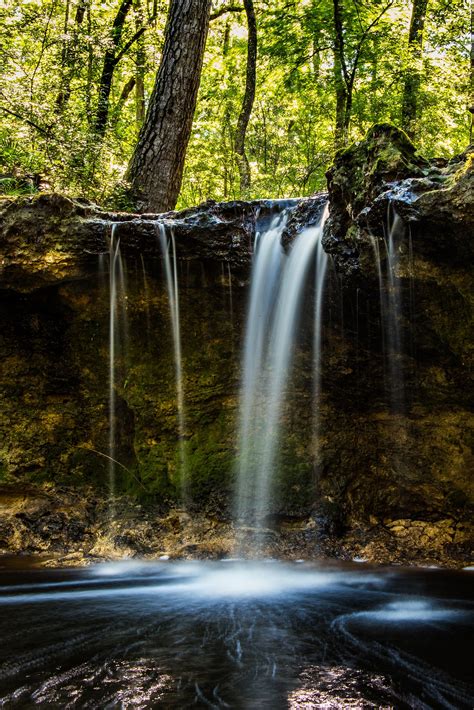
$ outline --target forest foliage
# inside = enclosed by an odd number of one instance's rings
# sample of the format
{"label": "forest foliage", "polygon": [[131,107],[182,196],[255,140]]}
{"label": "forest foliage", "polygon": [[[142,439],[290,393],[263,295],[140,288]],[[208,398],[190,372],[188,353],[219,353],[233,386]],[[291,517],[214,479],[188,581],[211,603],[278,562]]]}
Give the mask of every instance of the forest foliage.
{"label": "forest foliage", "polygon": [[[194,205],[208,198],[223,199],[307,195],[325,186],[325,172],[338,148],[360,138],[374,122],[389,121],[406,129],[403,110],[407,79],[416,75],[417,117],[410,129],[418,147],[427,156],[450,156],[465,149],[470,139],[470,10],[468,0],[427,0],[422,40],[416,52],[409,41],[413,0],[254,0],[258,42],[256,89],[245,145],[250,171],[250,184],[242,195],[235,149],[236,132],[245,89],[248,29],[242,0],[218,0],[213,6],[192,136],[187,153],[179,206]],[[120,186],[135,145],[160,62],[168,5],[164,0],[1,0],[1,69],[3,78],[0,93],[1,191],[28,191],[43,187],[92,198],[104,204],[119,204]]]}

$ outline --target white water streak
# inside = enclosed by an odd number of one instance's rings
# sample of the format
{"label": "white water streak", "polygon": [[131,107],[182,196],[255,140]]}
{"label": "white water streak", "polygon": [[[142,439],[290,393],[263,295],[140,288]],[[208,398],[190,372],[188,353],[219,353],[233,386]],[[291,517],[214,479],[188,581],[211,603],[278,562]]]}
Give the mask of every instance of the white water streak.
{"label": "white water streak", "polygon": [[328,216],[329,209],[327,204],[321,218],[321,235],[317,242],[316,251],[315,288],[314,317],[313,368],[313,396],[314,418],[314,436],[316,444],[315,457],[318,461],[319,447],[320,421],[321,389],[322,347],[322,317],[328,262],[329,261],[327,253],[323,250],[322,239],[324,224]]}
{"label": "white water streak", "polygon": [[402,315],[402,295],[399,275],[400,255],[399,250],[400,240],[403,235],[404,227],[402,220],[396,213],[392,219],[389,211],[388,216],[388,234],[384,237],[385,255],[385,269],[384,269],[378,238],[370,236],[378,275],[380,302],[385,387],[390,399],[390,405],[393,413],[404,406],[404,384],[400,360],[402,353],[402,342],[400,322]]}
{"label": "white water streak", "polygon": [[254,495],[255,479],[255,471],[252,462],[255,455],[255,429],[258,405],[263,393],[263,370],[266,356],[268,332],[278,288],[283,257],[280,240],[289,216],[284,213],[274,218],[268,230],[262,237],[258,232],[255,237],[255,252],[251,277],[251,287],[243,361],[243,378],[240,397],[240,420],[238,445],[239,457],[236,516],[238,521],[245,517]]}
{"label": "white water streak", "polygon": [[268,505],[275,472],[277,451],[280,435],[280,418],[285,392],[289,377],[294,347],[295,336],[301,313],[301,306],[308,274],[313,262],[313,257],[318,244],[321,240],[324,222],[323,218],[317,226],[305,229],[297,239],[286,262],[281,285],[271,340],[270,353],[271,370],[267,390],[268,403],[266,407],[265,425],[262,444],[263,455],[256,493],[256,524],[268,513]]}
{"label": "white water streak", "polygon": [[109,439],[108,443],[109,453],[109,462],[108,466],[110,506],[110,516],[114,518],[115,512],[114,500],[116,493],[116,465],[115,461],[116,455],[116,396],[115,392],[116,366],[117,312],[118,308],[117,299],[117,279],[118,265],[121,261],[120,248],[120,239],[115,239],[116,224],[113,224],[111,229],[109,259],[110,257],[109,272]]}
{"label": "white water streak", "polygon": [[244,375],[241,396],[237,506],[237,521],[249,523],[257,528],[261,526],[268,512],[275,475],[280,433],[280,419],[290,373],[295,340],[307,278],[316,254],[321,280],[316,289],[316,317],[318,334],[314,339],[320,358],[320,328],[324,281],[327,263],[321,244],[324,222],[327,215],[326,209],[318,225],[305,229],[295,241],[289,256],[284,256],[280,242],[288,216],[284,214],[274,220],[268,231],[256,237],[256,254],[252,271],[250,303],[244,353]]}
{"label": "white water streak", "polygon": [[404,401],[404,385],[400,359],[402,344],[400,322],[402,314],[402,298],[400,280],[398,273],[400,264],[399,244],[401,236],[403,236],[403,223],[399,215],[395,214],[392,220],[389,220],[389,228],[386,242],[387,256],[387,282],[388,290],[386,308],[386,340],[388,348],[388,361],[390,380],[390,390],[392,409],[402,408]]}
{"label": "white water streak", "polygon": [[[178,426],[179,436],[179,474],[182,498],[185,499],[186,493],[187,465],[185,447],[185,431],[186,427],[185,414],[182,356],[180,324],[179,298],[176,247],[173,229],[169,230],[170,239],[168,243],[166,228],[163,223],[158,223],[158,230],[160,243],[164,264],[173,340],[175,366]],[[171,247],[172,261],[170,257],[170,245]]]}

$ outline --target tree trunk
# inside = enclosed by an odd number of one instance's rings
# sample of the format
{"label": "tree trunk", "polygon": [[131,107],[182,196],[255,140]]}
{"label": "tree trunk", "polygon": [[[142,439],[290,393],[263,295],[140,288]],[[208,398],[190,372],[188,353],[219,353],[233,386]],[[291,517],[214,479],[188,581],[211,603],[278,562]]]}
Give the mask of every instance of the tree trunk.
{"label": "tree trunk", "polygon": [[137,206],[143,211],[153,211],[164,212],[175,207],[180,190],[187,146],[191,133],[193,117],[197,99],[212,0],[171,0],[168,16],[162,59],[144,123],[128,169],[128,177]]}
{"label": "tree trunk", "polygon": [[345,90],[345,104],[344,119],[343,142],[346,146],[349,140],[351,117],[352,117],[353,91],[355,74],[352,74],[349,81],[346,85]]}
{"label": "tree trunk", "polygon": [[336,151],[344,147],[347,141],[348,120],[350,120],[350,106],[348,114],[347,107],[348,100],[347,83],[347,70],[345,61],[344,46],[344,40],[342,20],[342,10],[340,0],[333,0],[334,30],[334,76],[336,100],[334,147]]}
{"label": "tree trunk", "polygon": [[105,53],[102,72],[99,87],[97,109],[94,122],[94,132],[97,138],[102,139],[105,135],[109,111],[109,101],[112,85],[113,76],[117,62],[116,55],[117,48],[121,40],[124,25],[128,12],[132,5],[132,0],[122,0],[120,6],[113,23],[111,33],[111,44],[107,49]]}
{"label": "tree trunk", "polygon": [[88,125],[92,126],[93,113],[92,108],[92,90],[93,82],[94,60],[94,52],[91,39],[92,33],[92,21],[90,3],[87,3],[87,34],[89,38],[88,40],[87,61],[87,77],[86,84],[85,107],[86,116]]}
{"label": "tree trunk", "polygon": [[412,10],[409,34],[408,44],[410,67],[409,65],[405,79],[402,102],[402,125],[410,137],[414,137],[416,132],[416,124],[418,116],[418,96],[421,78],[420,64],[422,55],[423,33],[427,10],[428,0],[414,0]]}
{"label": "tree trunk", "polygon": [[471,2],[470,19],[470,36],[471,40],[470,51],[470,75],[469,100],[468,109],[471,115],[470,124],[470,134],[469,141],[471,145],[473,141],[474,115],[474,2]]}
{"label": "tree trunk", "polygon": [[314,30],[312,41],[312,64],[314,79],[319,81],[321,70],[321,41],[322,29],[318,25],[318,28]]}
{"label": "tree trunk", "polygon": [[63,34],[64,39],[62,43],[61,58],[60,64],[61,68],[60,77],[61,75],[60,87],[56,101],[56,105],[55,109],[58,113],[62,110],[65,88],[64,88],[67,81],[66,77],[68,73],[69,59],[70,48],[69,27],[70,4],[70,0],[66,0],[65,15]]}
{"label": "tree trunk", "polygon": [[248,31],[247,63],[245,92],[241,110],[238,121],[235,138],[235,152],[239,169],[240,177],[240,189],[242,196],[249,190],[251,178],[250,168],[245,149],[245,143],[246,133],[255,97],[256,85],[257,41],[257,28],[253,0],[244,0],[244,5],[247,17]]}
{"label": "tree trunk", "polygon": [[114,128],[115,127],[120,117],[121,112],[131,93],[136,86],[136,79],[132,75],[124,85],[122,91],[118,100],[116,104],[113,109],[111,118],[110,122]]}
{"label": "tree trunk", "polygon": [[[78,55],[77,44],[78,46],[79,33],[88,5],[88,0],[79,0],[75,16],[75,23],[71,38],[68,36],[69,14],[69,9],[67,9],[64,32],[65,36],[61,58],[61,80],[60,87],[55,104],[55,111],[59,114],[63,112],[69,100],[71,93],[71,82],[73,78]],[[67,8],[70,7],[68,2]]]}
{"label": "tree trunk", "polygon": [[[223,163],[223,193],[224,199],[227,199],[232,182],[232,161],[231,157],[233,153],[232,146],[231,111],[231,107],[229,99],[227,98],[225,104],[222,122],[221,133],[221,151]],[[230,20],[227,20],[224,31],[222,49],[224,64],[224,77],[225,93],[227,94],[230,80],[228,68],[226,63],[230,45]]]}
{"label": "tree trunk", "polygon": [[[145,99],[145,82],[144,84],[146,65],[146,52],[143,34],[137,41],[136,56],[135,110],[136,118],[137,134],[138,134],[145,119],[146,110]],[[144,15],[141,0],[135,0],[134,6],[136,17],[136,28],[137,30],[144,25]]]}

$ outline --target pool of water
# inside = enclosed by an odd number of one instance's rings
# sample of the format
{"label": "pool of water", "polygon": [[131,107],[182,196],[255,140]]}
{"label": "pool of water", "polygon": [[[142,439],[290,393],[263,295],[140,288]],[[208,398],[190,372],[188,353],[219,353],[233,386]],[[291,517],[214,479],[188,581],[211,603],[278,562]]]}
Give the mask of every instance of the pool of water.
{"label": "pool of water", "polygon": [[5,566],[0,571],[0,707],[91,708],[205,707],[218,708],[461,708],[473,707],[472,652],[474,637],[474,572],[369,568],[364,565],[335,565],[287,564],[273,561],[247,562],[235,560],[223,562],[134,562],[106,563],[78,570],[51,570]]}

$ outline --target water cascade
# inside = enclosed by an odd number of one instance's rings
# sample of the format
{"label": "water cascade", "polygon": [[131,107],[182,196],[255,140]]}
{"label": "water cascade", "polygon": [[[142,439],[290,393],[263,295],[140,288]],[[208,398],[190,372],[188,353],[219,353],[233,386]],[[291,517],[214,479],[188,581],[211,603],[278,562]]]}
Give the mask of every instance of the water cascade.
{"label": "water cascade", "polygon": [[[400,261],[400,249],[401,241],[404,235],[404,224],[400,217],[396,214],[392,217],[389,209],[388,218],[388,228],[384,237],[385,261],[380,252],[380,244],[376,237],[371,236],[371,243],[373,249],[379,285],[380,308],[385,387],[392,412],[403,410],[404,396],[404,385],[401,367],[402,341],[400,323],[402,312],[402,293],[399,275]],[[412,258],[410,253],[410,264]]]}
{"label": "water cascade", "polygon": [[163,259],[170,314],[174,353],[176,386],[178,427],[179,437],[179,475],[182,499],[186,500],[186,475],[185,428],[185,416],[182,359],[178,283],[176,245],[173,230],[169,230],[169,241],[164,223],[158,223],[158,229],[159,241]]}
{"label": "water cascade", "polygon": [[234,333],[234,315],[233,298],[233,294],[232,275],[230,265],[231,264],[227,263],[227,277],[229,300],[229,308],[230,322],[232,337]]}
{"label": "water cascade", "polygon": [[[115,514],[116,478],[116,470],[117,460],[116,453],[117,443],[116,424],[117,420],[116,403],[116,383],[118,350],[122,344],[126,350],[127,340],[126,289],[124,270],[120,249],[120,238],[116,238],[116,224],[114,223],[111,228],[109,250],[109,413],[108,464],[110,505],[110,517],[113,518]],[[121,324],[124,335],[121,339],[119,331]],[[122,306],[121,311],[120,319],[120,306]]]}
{"label": "water cascade", "polygon": [[[314,419],[314,437],[317,448],[315,452],[317,460],[318,452],[318,446],[319,439],[320,417],[321,385],[322,345],[322,317],[328,262],[328,256],[323,247],[321,237],[317,242],[316,253],[314,316],[313,364],[313,397]],[[321,223],[320,227],[322,236],[323,225],[328,215],[328,205],[326,205],[324,212],[321,218]]]}
{"label": "water cascade", "polygon": [[325,218],[327,214],[325,209],[317,225],[306,228],[296,239],[288,256],[283,252],[281,237],[288,219],[288,211],[274,218],[267,231],[256,235],[254,261],[252,269],[250,299],[244,348],[242,385],[240,405],[239,454],[236,513],[237,522],[258,530],[264,526],[272,494],[277,462],[281,414],[290,373],[296,332],[300,318],[307,277],[316,257],[317,265],[315,345],[319,364],[321,339],[320,333],[324,278],[326,269],[326,258],[321,243]]}
{"label": "water cascade", "polygon": [[400,322],[402,311],[402,295],[399,275],[400,257],[400,242],[404,232],[404,226],[400,216],[396,214],[390,220],[386,242],[387,260],[387,294],[383,305],[384,311],[383,325],[388,363],[389,385],[392,412],[403,409],[404,397],[404,386],[400,363],[402,344]]}

